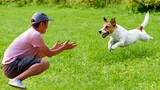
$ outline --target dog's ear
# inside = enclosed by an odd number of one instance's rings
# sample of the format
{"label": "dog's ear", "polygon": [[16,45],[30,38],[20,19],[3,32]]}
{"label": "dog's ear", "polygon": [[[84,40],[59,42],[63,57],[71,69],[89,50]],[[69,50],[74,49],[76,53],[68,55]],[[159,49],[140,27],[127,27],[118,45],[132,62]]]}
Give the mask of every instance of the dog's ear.
{"label": "dog's ear", "polygon": [[108,21],[105,17],[103,18],[105,22],[109,22]]}
{"label": "dog's ear", "polygon": [[114,28],[116,26],[116,22],[115,18],[112,18],[110,22]]}

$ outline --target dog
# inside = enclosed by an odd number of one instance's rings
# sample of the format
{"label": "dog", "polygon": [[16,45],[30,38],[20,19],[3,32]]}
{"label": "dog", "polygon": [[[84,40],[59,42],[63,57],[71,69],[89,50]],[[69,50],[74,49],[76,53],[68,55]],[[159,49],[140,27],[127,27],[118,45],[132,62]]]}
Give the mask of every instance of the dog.
{"label": "dog", "polygon": [[109,35],[110,35],[110,39],[108,43],[108,47],[109,51],[116,49],[118,47],[125,47],[130,45],[138,41],[142,41],[146,42],[153,39],[153,37],[151,37],[151,36],[147,34],[145,30],[143,30],[146,25],[148,24],[149,16],[149,12],[147,12],[144,19],[143,23],[135,29],[131,30],[127,30],[121,26],[117,24],[115,18],[113,18],[109,21],[104,17],[105,24],[103,25],[102,29],[99,30],[99,33],[102,34],[102,38],[104,38]]}

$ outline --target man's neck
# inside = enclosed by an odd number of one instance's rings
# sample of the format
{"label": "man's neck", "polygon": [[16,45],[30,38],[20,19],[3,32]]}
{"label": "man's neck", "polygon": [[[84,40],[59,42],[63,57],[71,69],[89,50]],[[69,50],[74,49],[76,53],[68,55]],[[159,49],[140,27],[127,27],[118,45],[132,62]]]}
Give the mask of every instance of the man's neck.
{"label": "man's neck", "polygon": [[32,26],[32,28],[33,28],[40,33],[41,33],[41,30],[39,28]]}

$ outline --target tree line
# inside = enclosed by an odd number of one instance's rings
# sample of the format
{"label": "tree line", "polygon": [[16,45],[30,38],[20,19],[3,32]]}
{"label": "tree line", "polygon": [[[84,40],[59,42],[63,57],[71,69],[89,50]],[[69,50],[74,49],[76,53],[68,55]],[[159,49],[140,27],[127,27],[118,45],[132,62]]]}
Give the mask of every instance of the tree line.
{"label": "tree line", "polygon": [[66,7],[76,8],[81,7],[89,7],[102,8],[106,7],[110,5],[120,5],[120,4],[124,5],[129,9],[135,12],[142,12],[150,10],[150,9],[155,10],[160,10],[160,0],[0,0],[0,4],[4,4],[15,3],[18,5],[16,6],[22,6],[26,4],[31,4],[42,5],[46,4],[44,5],[62,5]]}

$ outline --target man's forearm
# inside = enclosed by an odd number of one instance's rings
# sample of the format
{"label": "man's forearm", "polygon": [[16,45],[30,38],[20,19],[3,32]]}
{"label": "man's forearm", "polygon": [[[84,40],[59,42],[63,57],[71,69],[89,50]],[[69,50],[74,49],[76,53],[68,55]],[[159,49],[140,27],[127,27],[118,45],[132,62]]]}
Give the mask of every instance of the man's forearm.
{"label": "man's forearm", "polygon": [[60,48],[56,49],[50,49],[52,52],[52,56],[54,56],[60,53],[66,49],[63,48]]}

